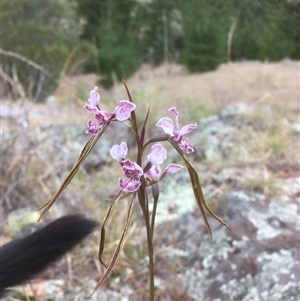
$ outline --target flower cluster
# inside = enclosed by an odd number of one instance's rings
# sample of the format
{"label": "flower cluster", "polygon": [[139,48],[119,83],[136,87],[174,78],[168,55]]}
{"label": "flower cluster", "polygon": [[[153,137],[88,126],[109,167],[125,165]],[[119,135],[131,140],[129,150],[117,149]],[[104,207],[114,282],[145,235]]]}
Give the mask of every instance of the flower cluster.
{"label": "flower cluster", "polygon": [[137,163],[133,162],[128,159],[125,159],[126,155],[127,155],[128,149],[127,144],[123,142],[122,141],[120,145],[115,145],[111,148],[110,152],[111,156],[119,162],[122,168],[123,173],[127,179],[119,178],[118,186],[125,192],[133,192],[138,190],[141,184],[140,179],[140,178],[143,174],[143,170]]}
{"label": "flower cluster", "polygon": [[[125,192],[133,192],[138,190],[141,184],[140,178],[144,176],[147,185],[158,182],[164,178],[169,173],[173,173],[184,167],[178,164],[169,164],[162,173],[160,166],[167,158],[167,151],[163,148],[161,144],[156,144],[151,147],[151,151],[147,158],[148,160],[144,169],[136,163],[125,158],[128,151],[127,144],[123,142],[119,145],[114,145],[110,151],[111,156],[120,163],[125,178],[120,178],[118,182],[119,187]],[[84,107],[84,108],[93,113],[96,120],[88,120],[86,133],[94,135],[97,135],[102,128],[110,121],[116,120],[121,121],[127,120],[130,116],[131,112],[135,110],[136,106],[132,102],[125,100],[121,100],[119,104],[112,113],[100,109],[99,101],[101,100],[96,86],[90,93],[90,97]],[[161,127],[165,133],[171,136],[173,141],[188,154],[194,151],[193,147],[189,143],[188,138],[184,138],[185,135],[191,132],[196,128],[196,124],[188,124],[180,129],[178,121],[178,113],[175,107],[173,107],[168,110],[175,116],[175,124],[170,118],[166,117],[162,118],[157,122],[156,126]]]}
{"label": "flower cluster", "polygon": [[111,148],[110,152],[111,156],[119,162],[122,168],[123,173],[126,178],[120,178],[118,184],[121,189],[125,192],[133,192],[138,190],[141,184],[140,178],[144,175],[147,185],[158,182],[165,177],[167,173],[173,173],[184,167],[177,164],[169,164],[165,169],[164,173],[162,175],[160,165],[164,162],[167,157],[167,152],[165,148],[163,148],[161,144],[156,144],[151,147],[151,152],[147,157],[148,161],[144,170],[136,163],[124,158],[127,156],[128,149],[127,145],[124,141],[119,145],[115,145]]}
{"label": "flower cluster", "polygon": [[130,117],[130,113],[136,108],[136,105],[126,100],[121,100],[119,104],[112,113],[107,111],[101,110],[99,105],[100,97],[97,86],[90,93],[90,97],[88,100],[89,103],[84,104],[84,108],[93,113],[97,121],[92,120],[88,120],[86,133],[88,134],[97,135],[104,125],[106,125],[108,121],[113,120],[123,121],[128,119]]}
{"label": "flower cluster", "polygon": [[144,172],[144,175],[145,179],[149,184],[161,181],[168,173],[174,173],[178,171],[183,168],[183,166],[179,164],[169,164],[165,169],[163,173],[161,173],[161,170],[160,165],[166,160],[167,156],[167,152],[165,148],[163,148],[161,144],[156,144],[151,147],[151,151],[149,155],[147,156],[148,162],[146,166],[150,166],[150,168]]}
{"label": "flower cluster", "polygon": [[[122,142],[118,145],[114,145],[110,150],[111,156],[120,163],[124,177],[118,179],[118,185],[121,190],[110,206],[106,214],[100,230],[99,259],[101,264],[105,266],[106,270],[96,285],[95,289],[90,296],[108,279],[111,274],[125,239],[133,212],[134,200],[138,198],[145,222],[148,246],[149,268],[149,288],[150,296],[149,300],[155,301],[154,291],[155,289],[154,280],[153,235],[154,231],[156,211],[159,197],[159,183],[167,174],[176,172],[184,167],[178,164],[169,164],[162,173],[161,166],[167,158],[167,151],[161,144],[156,142],[163,141],[169,142],[176,149],[187,168],[195,198],[208,230],[209,234],[213,235],[205,213],[205,209],[217,220],[222,224],[228,227],[209,207],[204,198],[197,171],[188,158],[184,154],[183,150],[188,154],[195,151],[185,136],[195,130],[196,124],[188,124],[179,129],[178,112],[175,107],[170,108],[169,112],[175,117],[174,121],[167,117],[161,118],[155,125],[161,127],[165,133],[153,137],[149,140],[145,142],[145,134],[149,113],[148,109],[141,131],[138,126],[135,109],[136,108],[126,83],[123,81],[129,100],[121,100],[112,113],[101,109],[99,103],[101,99],[96,86],[90,93],[90,97],[83,107],[94,115],[95,120],[88,120],[86,133],[97,136],[90,138],[83,149],[78,160],[53,197],[42,206],[43,211],[39,219],[47,212],[74,177],[83,163],[112,121],[124,121],[128,119],[130,127],[134,134],[137,148],[137,159],[135,163],[126,158],[128,151],[127,143]],[[119,200],[132,194],[131,201],[129,202],[125,225],[116,249],[109,264],[105,264],[102,259],[105,241],[105,228],[108,221]],[[151,186],[153,201],[152,210],[150,210],[148,198],[149,189],[145,188]],[[145,164],[143,162],[144,154],[149,145],[152,145]]]}
{"label": "flower cluster", "polygon": [[189,124],[179,129],[178,116],[179,115],[175,107],[173,107],[168,110],[175,116],[175,126],[171,119],[167,117],[162,118],[157,122],[156,126],[161,127],[164,131],[164,132],[168,134],[172,137],[174,142],[179,145],[180,148],[185,149],[187,154],[188,154],[194,151],[193,147],[189,144],[189,140],[188,138],[184,138],[183,136],[191,132],[196,128],[197,124]]}

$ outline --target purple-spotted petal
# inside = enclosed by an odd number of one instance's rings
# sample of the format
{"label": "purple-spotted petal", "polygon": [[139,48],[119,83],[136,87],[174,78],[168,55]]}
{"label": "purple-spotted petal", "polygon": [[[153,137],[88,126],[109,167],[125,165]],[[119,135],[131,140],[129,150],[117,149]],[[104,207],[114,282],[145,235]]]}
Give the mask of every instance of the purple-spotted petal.
{"label": "purple-spotted petal", "polygon": [[173,121],[169,118],[164,118],[160,119],[156,125],[162,127],[165,133],[169,134],[172,136],[173,142],[174,142],[180,146],[180,148],[185,149],[187,154],[188,154],[194,151],[193,147],[189,144],[189,140],[183,136],[191,132],[197,127],[196,123],[183,126],[180,130],[179,126],[178,119],[179,114],[176,108],[177,107],[173,107],[169,109],[169,112],[174,115],[175,119],[175,126],[173,125]]}
{"label": "purple-spotted petal", "polygon": [[96,86],[93,90],[91,90],[90,94],[90,98],[88,100],[91,105],[95,107],[99,105],[100,96],[98,92],[97,93],[98,89]]}
{"label": "purple-spotted petal", "polygon": [[153,165],[158,164],[162,164],[165,160],[167,157],[167,152],[165,148],[163,148],[161,144],[156,144],[151,147],[151,151],[149,155],[147,156],[149,163],[150,161]]}
{"label": "purple-spotted petal", "polygon": [[141,182],[137,179],[127,179],[119,178],[118,184],[122,191],[123,190],[125,192],[133,192],[138,190],[141,184]]}
{"label": "purple-spotted petal", "polygon": [[86,132],[87,134],[96,135],[98,134],[100,129],[101,129],[101,125],[98,123],[92,120],[88,120],[87,124],[87,128]]}
{"label": "purple-spotted petal", "polygon": [[162,127],[163,131],[168,134],[172,136],[174,136],[174,127],[173,122],[170,118],[166,117],[162,118],[156,123],[156,126],[161,127]]}
{"label": "purple-spotted petal", "polygon": [[178,171],[183,168],[183,166],[179,164],[169,164],[166,168],[164,172],[167,173],[174,173]]}
{"label": "purple-spotted petal", "polygon": [[188,154],[194,152],[194,148],[189,144],[186,146],[186,153]]}
{"label": "purple-spotted petal", "polygon": [[115,145],[111,148],[110,153],[110,154],[114,160],[115,159],[119,162],[120,162],[125,159],[126,156],[128,151],[127,144],[125,142],[121,142],[121,144],[119,145]]}
{"label": "purple-spotted petal", "polygon": [[130,116],[130,114],[134,109],[135,111],[136,105],[131,102],[125,100],[121,100],[118,106],[115,108],[114,113],[116,117],[115,118],[116,120],[121,121],[127,120]]}
{"label": "purple-spotted petal", "polygon": [[122,161],[122,166],[123,174],[128,178],[138,178],[142,176],[143,174],[143,169],[136,163],[131,161],[127,159]]}
{"label": "purple-spotted petal", "polygon": [[148,171],[144,173],[144,178],[145,176],[146,181],[151,182],[155,182],[159,181],[159,179],[161,175],[161,169],[159,165],[153,165]]}
{"label": "purple-spotted petal", "polygon": [[94,115],[95,117],[99,122],[99,125],[100,123],[103,127],[107,122],[108,120],[112,115],[112,114],[106,111],[98,111],[97,114]]}
{"label": "purple-spotted petal", "polygon": [[94,114],[96,114],[100,112],[98,108],[87,103],[84,105],[84,108],[93,113]]}
{"label": "purple-spotted petal", "polygon": [[141,184],[140,180],[139,180],[142,175],[143,175],[143,171],[141,167],[137,164],[135,162],[131,162],[131,161],[127,159],[122,161],[122,168],[123,172],[127,179],[124,179],[120,178],[119,181],[119,186],[123,191],[128,192],[132,192],[138,190]]}
{"label": "purple-spotted petal", "polygon": [[182,136],[187,134],[193,131],[197,126],[196,122],[195,124],[189,124],[184,126],[180,129],[179,134],[180,135]]}
{"label": "purple-spotted petal", "polygon": [[181,140],[178,144],[181,148],[185,149],[187,154],[194,152],[194,151],[193,147],[189,144],[189,139],[187,138],[185,138]]}

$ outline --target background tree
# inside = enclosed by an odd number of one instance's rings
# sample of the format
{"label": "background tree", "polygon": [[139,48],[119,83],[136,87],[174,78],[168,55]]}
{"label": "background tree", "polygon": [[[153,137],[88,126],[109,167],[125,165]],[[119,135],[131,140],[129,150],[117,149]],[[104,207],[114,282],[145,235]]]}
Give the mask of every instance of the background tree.
{"label": "background tree", "polygon": [[140,65],[139,44],[139,36],[138,38],[139,29],[136,24],[136,16],[137,2],[130,0],[103,0],[99,1],[89,0],[77,0],[78,6],[78,14],[86,20],[81,38],[88,41],[94,45],[97,49],[95,61],[91,61],[86,65],[86,70],[90,72],[95,72],[101,75],[101,83],[105,86],[109,87],[113,84],[114,74],[118,80],[129,77]]}
{"label": "background tree", "polygon": [[295,2],[289,1],[278,1],[269,1],[265,14],[265,21],[256,37],[257,49],[258,49],[257,58],[261,60],[267,59],[271,61],[277,61],[283,58],[288,57],[292,59],[299,59],[300,33],[300,5]]}
{"label": "background tree", "polygon": [[55,87],[55,80],[61,75],[82,70],[99,74],[103,86],[110,87],[115,80],[125,79],[137,70],[143,61],[158,65],[165,61],[173,61],[186,65],[191,72],[200,72],[214,69],[227,60],[228,50],[227,45],[228,35],[233,23],[237,24],[230,45],[230,57],[231,61],[246,60],[264,60],[277,61],[284,58],[299,59],[300,31],[300,7],[297,0],[188,0],[154,0],[150,1],[122,0],[2,0],[2,9],[1,20],[3,27],[0,33],[2,48],[19,53],[39,64],[52,73],[54,78],[50,79],[41,72],[29,65],[14,58],[2,57],[2,67],[5,73],[28,88],[27,95],[36,100],[43,100]]}
{"label": "background tree", "polygon": [[179,7],[181,0],[154,0],[149,3],[144,4],[144,16],[142,30],[142,48],[143,60],[151,63],[155,65],[159,65],[164,61],[170,60],[175,61],[178,59],[180,51],[182,50],[182,15]]}
{"label": "background tree", "polygon": [[300,33],[299,26],[300,16],[299,11],[300,7],[298,1],[274,0],[245,0],[243,1],[233,0],[235,11],[238,20],[236,30],[233,39],[232,51],[234,60],[239,60],[243,59],[250,60],[263,60],[267,59],[271,61],[277,61],[287,57],[295,59],[299,59],[299,39]]}
{"label": "background tree", "polygon": [[217,1],[201,0],[193,0],[186,2],[182,2],[181,8],[183,24],[183,50],[181,54],[181,62],[187,66],[190,71],[195,72],[211,70],[217,68],[219,64],[226,61],[226,55],[227,35],[231,25],[232,7],[229,1],[215,0]]}
{"label": "background tree", "polygon": [[53,75],[52,79],[48,78],[44,73],[21,61],[7,56],[2,56],[2,68],[7,75],[19,81],[27,89],[26,94],[32,99],[38,101],[44,100],[45,98],[56,86],[55,79],[58,78],[63,67],[66,59],[76,43],[81,31],[78,20],[73,5],[67,1],[53,0],[2,0],[1,5],[1,19],[2,29],[0,33],[1,47],[5,50],[16,52],[41,65]]}

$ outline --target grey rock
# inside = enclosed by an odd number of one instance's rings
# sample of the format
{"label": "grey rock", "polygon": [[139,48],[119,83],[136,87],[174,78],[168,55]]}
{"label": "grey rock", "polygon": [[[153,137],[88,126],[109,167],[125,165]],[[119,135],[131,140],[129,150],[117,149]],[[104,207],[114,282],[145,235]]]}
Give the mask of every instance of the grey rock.
{"label": "grey rock", "polygon": [[[221,216],[230,226],[229,230],[213,220],[210,221],[213,229],[213,239],[209,237],[198,213],[186,213],[170,225],[163,224],[159,226],[160,239],[155,243],[161,247],[171,245],[177,253],[167,253],[168,260],[177,261],[178,265],[182,267],[178,274],[187,286],[188,293],[193,299],[206,301],[213,300],[240,300],[245,301],[252,300],[297,301],[300,294],[299,283],[299,270],[300,266],[298,246],[300,242],[299,231],[299,221],[296,200],[290,200],[283,203],[275,199],[269,200],[261,194],[240,190],[236,190],[225,194],[222,200],[222,209]],[[171,235],[167,230],[171,227],[177,230]]]}

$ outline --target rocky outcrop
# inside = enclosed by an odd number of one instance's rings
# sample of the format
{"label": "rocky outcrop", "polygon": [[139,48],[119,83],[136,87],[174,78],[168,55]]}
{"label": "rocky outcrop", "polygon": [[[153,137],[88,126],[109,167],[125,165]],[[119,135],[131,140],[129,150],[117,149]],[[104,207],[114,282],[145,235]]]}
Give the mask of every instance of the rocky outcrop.
{"label": "rocky outcrop", "polygon": [[[172,263],[179,277],[185,285],[190,300],[213,301],[231,301],[235,300],[244,301],[262,300],[273,301],[299,301],[300,291],[300,274],[299,247],[300,243],[299,198],[299,163],[287,164],[293,172],[283,175],[277,169],[273,184],[277,189],[272,192],[265,189],[263,184],[259,187],[245,184],[245,179],[250,175],[256,177],[258,184],[263,181],[261,163],[254,156],[252,162],[244,162],[244,166],[239,166],[238,162],[216,166],[204,164],[200,172],[202,176],[204,193],[209,200],[217,199],[217,213],[231,228],[226,228],[210,218],[214,238],[210,238],[198,211],[190,209],[192,198],[188,184],[188,177],[179,176],[166,185],[173,187],[171,195],[163,195],[160,201],[162,210],[166,207],[165,198],[169,207],[170,214],[166,214],[165,223],[161,217],[157,233],[156,247],[158,270],[166,270],[168,264]],[[191,139],[193,145],[198,144],[194,159],[217,164],[227,159],[230,152],[242,148],[234,134],[237,129],[245,132],[251,128],[258,133],[266,130],[266,122],[272,112],[268,106],[261,106],[257,113],[267,112],[265,120],[260,118],[256,123],[250,121],[246,114],[250,107],[242,103],[225,109],[218,115],[202,120],[198,129]],[[175,217],[170,222],[170,215]],[[299,135],[298,131],[293,135]],[[158,206],[158,214],[161,212]]]}

